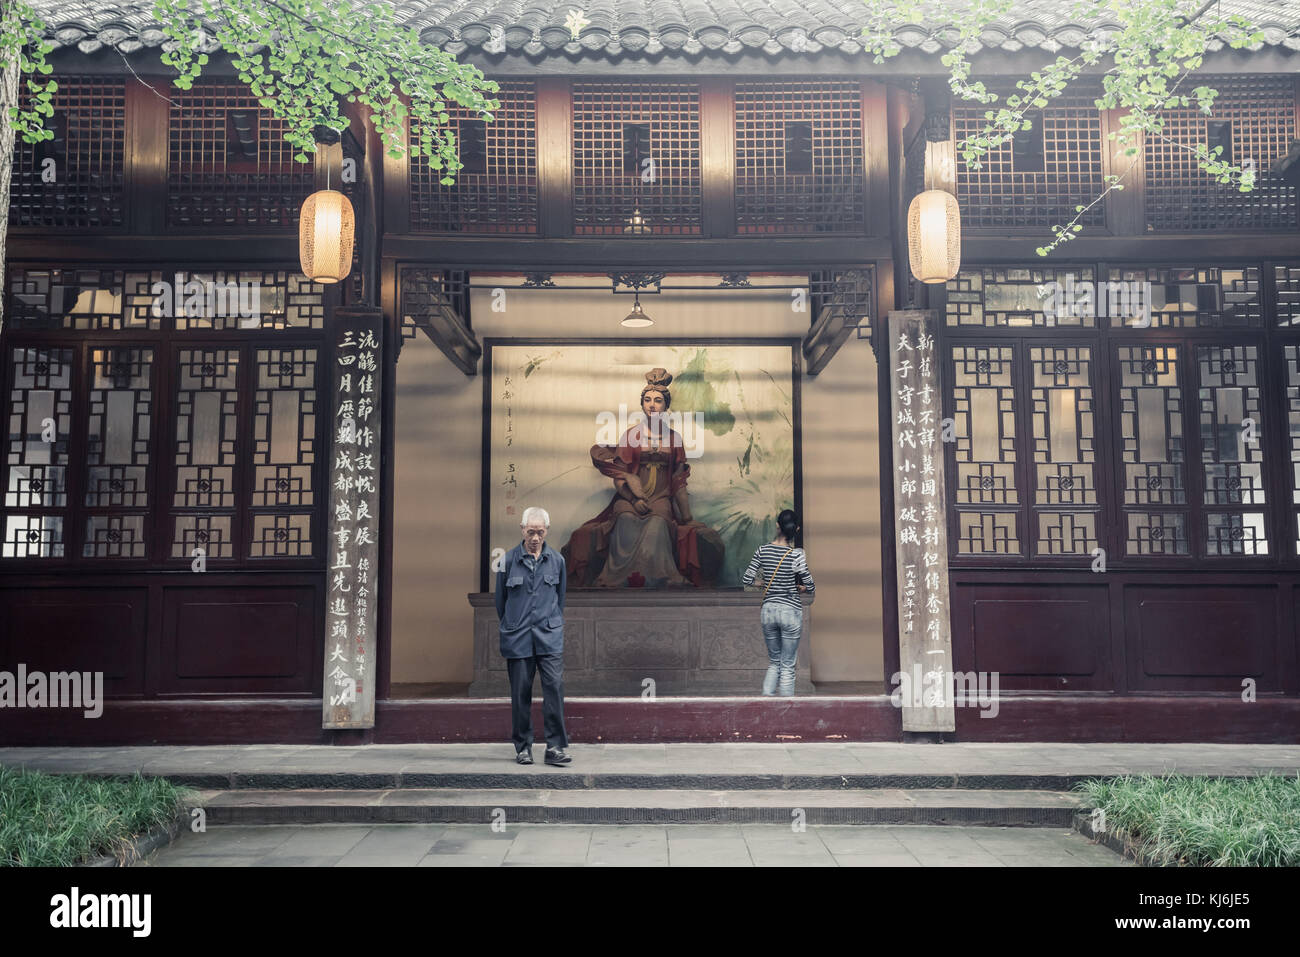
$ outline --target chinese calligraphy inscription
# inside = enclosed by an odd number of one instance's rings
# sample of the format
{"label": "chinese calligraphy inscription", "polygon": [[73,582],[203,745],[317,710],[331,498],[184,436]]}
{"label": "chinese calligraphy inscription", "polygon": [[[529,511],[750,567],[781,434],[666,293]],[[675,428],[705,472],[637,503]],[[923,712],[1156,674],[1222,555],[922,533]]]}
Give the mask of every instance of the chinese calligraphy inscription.
{"label": "chinese calligraphy inscription", "polygon": [[941,359],[936,349],[933,320],[927,311],[892,311],[888,318],[891,389],[900,666],[903,675],[923,674],[928,691],[919,703],[903,698],[903,730],[908,731],[955,731],[953,701],[945,699],[948,682],[941,679],[953,670],[950,625],[943,445],[941,436],[942,400],[939,377]]}
{"label": "chinese calligraphy inscription", "polygon": [[377,309],[336,310],[333,317],[334,361],[332,365],[331,438],[329,461],[330,504],[326,573],[327,597],[326,603],[323,728],[360,729],[373,727],[376,678],[379,510],[381,427],[382,314]]}

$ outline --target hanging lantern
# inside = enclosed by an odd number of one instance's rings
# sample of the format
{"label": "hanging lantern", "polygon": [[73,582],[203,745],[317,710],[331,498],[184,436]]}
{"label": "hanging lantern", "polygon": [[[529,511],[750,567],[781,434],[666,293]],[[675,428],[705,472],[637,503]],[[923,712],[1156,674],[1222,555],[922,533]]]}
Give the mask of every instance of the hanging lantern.
{"label": "hanging lantern", "polygon": [[959,207],[955,195],[943,190],[932,189],[919,193],[909,205],[907,225],[910,269],[916,279],[926,284],[942,283],[954,278],[959,271],[961,235]]}
{"label": "hanging lantern", "polygon": [[353,254],[355,219],[352,204],[342,192],[326,189],[308,195],[301,208],[299,237],[301,271],[309,279],[326,285],[344,280],[351,271]]}
{"label": "hanging lantern", "polygon": [[647,327],[653,324],[653,320],[644,312],[639,301],[639,292],[634,298],[634,305],[632,310],[626,317],[621,320],[621,324],[625,327],[634,328],[640,328]]}

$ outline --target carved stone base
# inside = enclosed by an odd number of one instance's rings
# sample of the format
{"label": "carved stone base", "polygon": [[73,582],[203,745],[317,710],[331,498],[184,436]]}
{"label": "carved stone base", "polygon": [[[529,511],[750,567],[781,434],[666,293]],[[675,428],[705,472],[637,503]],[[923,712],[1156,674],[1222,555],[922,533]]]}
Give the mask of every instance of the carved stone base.
{"label": "carved stone base", "polygon": [[[654,695],[760,694],[768,660],[759,620],[760,593],[736,589],[713,591],[570,591],[565,604],[565,695],[642,696],[647,678],[654,680]],[[474,648],[475,676],[468,693],[472,697],[504,697],[509,691],[505,660],[500,656],[498,623],[491,593],[473,593],[468,596],[474,611]],[[811,612],[805,605],[796,672],[796,693],[810,693],[814,690],[810,673]],[[534,691],[535,700],[540,700],[540,684]]]}

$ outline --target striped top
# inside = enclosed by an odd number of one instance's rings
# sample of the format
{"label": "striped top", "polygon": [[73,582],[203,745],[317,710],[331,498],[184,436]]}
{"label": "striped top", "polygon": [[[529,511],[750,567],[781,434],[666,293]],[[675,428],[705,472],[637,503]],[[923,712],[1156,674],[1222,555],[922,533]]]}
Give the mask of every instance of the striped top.
{"label": "striped top", "polygon": [[805,552],[800,548],[794,548],[786,555],[787,546],[767,543],[757,549],[742,578],[742,584],[749,585],[755,582],[756,577],[761,577],[764,583],[772,582],[764,598],[764,603],[778,602],[802,609],[802,601],[796,584],[805,585],[808,594],[814,594],[815,585],[807,564]]}

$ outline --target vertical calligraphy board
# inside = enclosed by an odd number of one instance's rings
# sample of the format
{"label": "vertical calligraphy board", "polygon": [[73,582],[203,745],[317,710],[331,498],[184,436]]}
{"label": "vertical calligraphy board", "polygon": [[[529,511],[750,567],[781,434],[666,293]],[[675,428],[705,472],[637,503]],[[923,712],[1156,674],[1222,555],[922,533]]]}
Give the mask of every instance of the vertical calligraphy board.
{"label": "vertical calligraphy board", "polygon": [[335,310],[331,322],[334,351],[331,379],[331,440],[327,471],[330,489],[327,546],[323,727],[327,729],[361,729],[374,727],[377,633],[379,508],[382,404],[381,372],[383,368],[382,312],[371,309]]}
{"label": "vertical calligraphy board", "polygon": [[898,584],[898,609],[901,682],[899,686],[904,731],[955,731],[952,685],[953,666],[950,627],[946,502],[944,479],[942,400],[939,372],[942,362],[935,345],[934,322],[929,312],[908,310],[891,312],[888,317],[894,484],[894,513]]}

